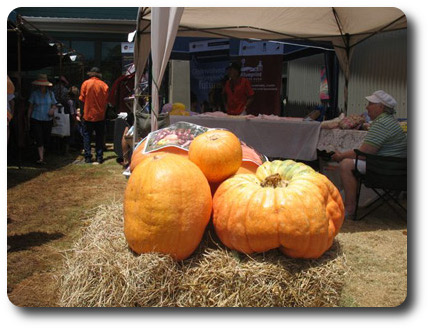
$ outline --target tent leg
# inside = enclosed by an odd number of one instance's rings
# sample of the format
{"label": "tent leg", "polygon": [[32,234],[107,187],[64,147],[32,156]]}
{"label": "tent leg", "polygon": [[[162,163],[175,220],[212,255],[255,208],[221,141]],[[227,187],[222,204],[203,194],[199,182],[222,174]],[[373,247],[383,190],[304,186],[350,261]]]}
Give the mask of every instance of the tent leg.
{"label": "tent leg", "polygon": [[348,90],[350,71],[350,35],[345,33],[346,56],[347,58],[347,71],[345,74],[345,78],[344,97],[344,104],[345,108],[344,112],[346,117],[348,110]]}

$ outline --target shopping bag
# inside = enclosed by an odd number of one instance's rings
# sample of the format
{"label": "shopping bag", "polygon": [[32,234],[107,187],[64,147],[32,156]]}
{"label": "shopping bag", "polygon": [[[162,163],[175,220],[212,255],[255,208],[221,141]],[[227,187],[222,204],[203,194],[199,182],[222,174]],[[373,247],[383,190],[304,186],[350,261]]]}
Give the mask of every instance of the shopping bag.
{"label": "shopping bag", "polygon": [[[147,136],[151,131],[151,116],[149,113],[145,113],[141,111],[137,111],[139,112],[136,112],[136,121],[135,125],[137,128],[137,136],[139,140]],[[166,127],[170,125],[170,118],[169,113],[162,113],[157,115],[158,129],[160,129]]]}
{"label": "shopping bag", "polygon": [[62,107],[58,107],[54,114],[53,122],[53,126],[51,131],[51,135],[61,137],[70,136],[70,119],[69,114],[65,114],[64,112],[64,108]]}

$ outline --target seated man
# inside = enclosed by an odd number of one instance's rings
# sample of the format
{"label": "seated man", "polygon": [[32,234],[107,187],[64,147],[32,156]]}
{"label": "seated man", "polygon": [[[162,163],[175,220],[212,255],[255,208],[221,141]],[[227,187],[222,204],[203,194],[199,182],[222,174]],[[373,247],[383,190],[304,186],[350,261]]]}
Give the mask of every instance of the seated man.
{"label": "seated man", "polygon": [[[358,149],[365,153],[383,156],[403,157],[407,157],[407,138],[398,122],[394,117],[396,101],[392,96],[381,90],[377,90],[371,95],[366,97],[368,104],[366,108],[369,116],[372,122],[363,144]],[[345,193],[345,211],[346,217],[353,214],[355,210],[356,204],[357,180],[352,172],[355,166],[355,160],[356,156],[354,150],[349,150],[345,152],[337,152],[333,154],[332,159],[340,163],[340,174]],[[365,173],[365,160],[358,160],[358,171]]]}

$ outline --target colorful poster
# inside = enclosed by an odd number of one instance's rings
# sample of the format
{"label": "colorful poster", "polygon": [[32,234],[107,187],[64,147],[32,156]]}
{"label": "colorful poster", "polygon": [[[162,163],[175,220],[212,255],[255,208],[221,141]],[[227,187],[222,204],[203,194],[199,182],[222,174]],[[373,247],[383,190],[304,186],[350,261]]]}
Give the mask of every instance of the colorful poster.
{"label": "colorful poster", "polygon": [[320,74],[320,93],[319,93],[321,102],[322,101],[331,99],[330,98],[329,94],[328,81],[326,72],[326,68],[325,67],[321,67]]}
{"label": "colorful poster", "polygon": [[249,106],[248,114],[259,115],[257,114],[280,115],[281,111],[280,101],[280,97],[282,73],[282,65],[283,55],[267,55],[265,56],[251,56],[241,57],[240,59],[242,66],[242,77],[248,78],[255,93],[254,99],[253,103]]}
{"label": "colorful poster", "polygon": [[[122,74],[127,75],[125,74],[130,74],[129,68],[133,65],[134,61],[134,43],[126,42],[122,42],[121,44],[122,64]],[[133,71],[134,73],[134,69],[133,67]]]}

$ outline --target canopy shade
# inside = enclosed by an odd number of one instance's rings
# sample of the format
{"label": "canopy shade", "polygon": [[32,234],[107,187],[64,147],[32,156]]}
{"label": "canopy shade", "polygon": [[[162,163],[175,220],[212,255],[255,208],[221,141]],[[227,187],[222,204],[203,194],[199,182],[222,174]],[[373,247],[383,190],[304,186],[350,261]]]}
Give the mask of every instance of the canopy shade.
{"label": "canopy shade", "polygon": [[[58,64],[60,60],[57,47],[56,45],[50,45],[49,40],[42,35],[32,32],[21,26],[17,29],[12,23],[8,21],[7,44],[7,67],[8,71],[17,71],[20,69],[23,71],[42,69],[49,66],[54,66]],[[63,62],[70,61],[66,57]],[[20,68],[18,64],[20,61]]]}
{"label": "canopy shade", "polygon": [[[345,75],[345,102],[347,102],[347,87],[349,76],[349,70],[352,48],[362,41],[382,31],[391,31],[406,28],[407,22],[406,17],[402,11],[396,8],[356,7],[294,7],[272,8],[256,7],[224,8],[220,7],[196,8],[183,8],[177,31],[177,36],[200,37],[214,37],[246,39],[279,40],[291,39],[321,42],[331,42],[336,52],[342,69]],[[135,43],[135,59],[137,80],[141,78],[146,60],[149,53],[149,45],[140,41],[151,34],[151,21],[154,12],[160,10],[160,8],[141,7],[139,10]],[[146,59],[139,55],[146,54]],[[159,38],[159,35],[151,37]]]}
{"label": "canopy shade", "polygon": [[[406,18],[402,11],[396,8],[353,8],[349,7],[341,8],[326,7],[318,8],[241,8],[198,8],[184,8],[178,31],[178,36],[210,37],[223,36],[244,39],[251,38],[266,39],[305,38],[313,40],[325,40],[332,41],[332,37],[336,37],[347,34],[356,36],[360,35],[360,40],[382,29],[391,30],[406,27]],[[151,12],[149,9],[140,19],[149,21]]]}

